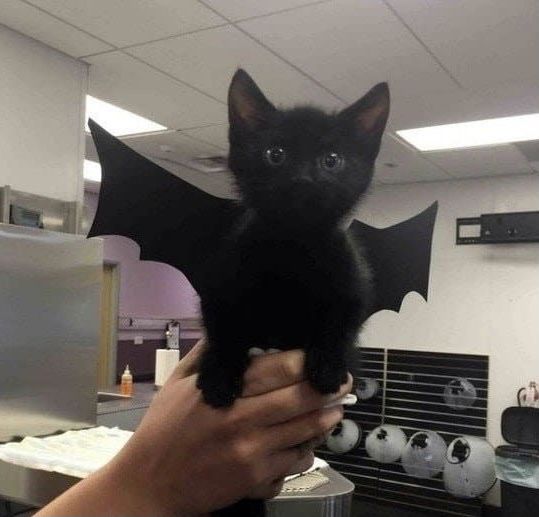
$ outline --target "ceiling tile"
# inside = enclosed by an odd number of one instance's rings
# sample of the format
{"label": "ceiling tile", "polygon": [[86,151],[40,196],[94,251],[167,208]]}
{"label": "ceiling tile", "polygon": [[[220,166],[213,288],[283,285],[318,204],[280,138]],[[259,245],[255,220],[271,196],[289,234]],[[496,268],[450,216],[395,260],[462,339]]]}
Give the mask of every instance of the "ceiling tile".
{"label": "ceiling tile", "polygon": [[182,132],[193,137],[217,146],[222,149],[228,150],[228,124],[208,126],[200,128],[188,130]]}
{"label": "ceiling tile", "polygon": [[514,84],[504,85],[479,91],[466,90],[462,89],[457,91],[440,94],[427,94],[410,97],[399,102],[392,102],[391,113],[391,126],[394,130],[405,129],[493,118],[527,114],[539,112],[539,89],[537,85],[531,86],[518,85]]}
{"label": "ceiling tile", "polygon": [[[212,146],[194,140],[177,132],[168,132],[159,134],[125,138],[121,139],[130,147],[172,173],[181,177],[192,184],[217,196],[230,197],[233,193],[231,174],[226,171],[210,173],[198,171],[183,164],[197,157],[219,154],[221,151]],[[86,134],[86,160],[99,161],[91,135]],[[87,181],[84,188],[96,191],[96,186]],[[160,145],[168,145],[171,149],[170,153],[164,152],[160,149]]]}
{"label": "ceiling tile", "polygon": [[243,0],[203,0],[203,3],[212,7],[222,15],[227,18],[234,21],[252,17],[265,15],[285,10],[289,10],[294,8],[312,3],[317,3],[316,0],[251,0],[247,1]]}
{"label": "ceiling tile", "polygon": [[188,161],[198,157],[219,155],[224,153],[221,149],[212,145],[189,137],[183,134],[183,132],[175,131],[137,137],[128,137],[121,140],[139,153],[157,158],[164,159],[180,163]]}
{"label": "ceiling tile", "polygon": [[224,123],[227,119],[226,106],[166,76],[133,58],[118,51],[85,59],[91,64],[89,76],[89,94],[141,115],[172,129],[192,128],[210,124]]}
{"label": "ceiling tile", "polygon": [[537,57],[539,48],[539,2],[532,0],[509,1],[505,0],[409,0],[389,0],[389,2],[411,28],[461,83],[466,87],[479,89],[497,84],[512,82],[530,81],[536,84],[539,80],[539,61]]}
{"label": "ceiling tile", "polygon": [[140,43],[196,30],[213,26],[224,23],[224,19],[195,0],[161,0],[157,1],[147,0],[30,0],[31,3],[40,7],[68,22],[110,43],[119,47]]}
{"label": "ceiling tile", "polygon": [[241,27],[334,92],[349,102],[354,101],[379,81],[389,81],[393,99],[398,102],[400,98],[418,96],[431,92],[448,91],[458,88],[436,62],[382,2],[371,0],[338,0],[331,3],[318,4],[240,23]]}
{"label": "ceiling tile", "polygon": [[85,55],[106,51],[112,49],[112,47],[84,33],[38,9],[18,0],[1,0],[0,5],[0,19],[1,23],[23,34],[33,38],[47,45],[74,57],[79,57]]}
{"label": "ceiling tile", "polygon": [[539,161],[539,140],[535,140],[533,141],[528,141],[515,143],[515,145],[519,151],[523,154],[526,159],[531,162],[535,162]]}
{"label": "ceiling tile", "polygon": [[513,144],[502,145],[487,147],[425,153],[428,159],[440,166],[449,173],[452,177],[462,178],[522,174],[531,173],[532,169],[524,157]]}
{"label": "ceiling tile", "polygon": [[[451,179],[446,173],[437,166],[422,157],[421,153],[410,149],[396,140],[390,135],[384,136],[380,153],[376,162],[376,169],[374,178],[378,183],[393,184],[419,182],[439,181]],[[391,165],[397,165],[393,168]]]}
{"label": "ceiling tile", "polygon": [[243,67],[250,73],[270,99],[278,103],[288,104],[306,102],[314,102],[327,107],[333,108],[341,106],[340,102],[331,95],[247,36],[233,26],[225,26],[144,45],[130,49],[129,53],[138,57],[158,68],[226,102],[228,86],[233,73],[239,67]]}

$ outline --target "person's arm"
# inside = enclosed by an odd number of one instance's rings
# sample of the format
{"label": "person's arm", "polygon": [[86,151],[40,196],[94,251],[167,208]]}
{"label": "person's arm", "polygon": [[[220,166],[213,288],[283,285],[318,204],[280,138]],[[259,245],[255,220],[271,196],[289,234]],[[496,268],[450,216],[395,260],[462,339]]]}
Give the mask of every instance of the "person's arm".
{"label": "person's arm", "polygon": [[345,395],[351,388],[351,377],[336,395],[323,396],[314,391],[303,377],[304,354],[297,350],[255,358],[246,373],[244,393],[229,409],[214,409],[204,403],[200,392],[196,387],[196,369],[202,346],[198,346],[186,356],[156,397],[136,432],[116,457],[104,467],[60,496],[35,515],[40,517],[85,516],[200,516],[246,497],[269,498],[279,494],[284,476],[308,469],[313,460],[311,451],[300,444],[310,441],[316,442],[320,436],[330,431],[342,419],[342,406],[324,409],[324,405]]}

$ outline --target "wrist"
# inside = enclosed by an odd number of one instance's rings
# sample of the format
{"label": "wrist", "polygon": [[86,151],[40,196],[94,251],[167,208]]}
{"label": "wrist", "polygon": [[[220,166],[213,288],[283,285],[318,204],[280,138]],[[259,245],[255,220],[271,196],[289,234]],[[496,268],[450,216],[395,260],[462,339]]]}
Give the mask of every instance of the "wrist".
{"label": "wrist", "polygon": [[121,454],[119,457],[115,458],[98,473],[101,482],[117,495],[117,501],[115,505],[122,511],[118,514],[129,515],[134,517],[152,515],[158,517],[191,517],[182,513],[178,513],[177,509],[172,508],[171,501],[167,501],[156,485],[156,478],[138,463],[132,463]]}

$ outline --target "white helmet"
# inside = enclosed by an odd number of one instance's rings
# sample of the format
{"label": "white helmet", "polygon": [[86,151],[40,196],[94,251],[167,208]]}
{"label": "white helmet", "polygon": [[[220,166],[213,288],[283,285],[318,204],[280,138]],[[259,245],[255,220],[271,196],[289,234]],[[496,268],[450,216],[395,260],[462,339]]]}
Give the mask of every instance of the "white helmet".
{"label": "white helmet", "polygon": [[335,428],[328,438],[326,442],[327,447],[332,451],[340,454],[349,452],[359,444],[362,436],[362,432],[360,426],[350,419],[343,419]]}
{"label": "white helmet", "polygon": [[444,388],[444,399],[446,404],[453,409],[458,410],[466,409],[470,407],[475,403],[477,396],[477,391],[474,385],[468,380],[464,378],[454,378]]}
{"label": "white helmet", "polygon": [[359,400],[368,400],[376,396],[380,388],[379,383],[376,379],[370,378],[360,378],[357,382],[356,394]]}
{"label": "white helmet", "polygon": [[455,438],[449,445],[447,450],[443,476],[445,489],[455,497],[464,498],[475,498],[487,492],[494,484],[496,480],[495,467],[495,450],[485,439],[468,436]]}
{"label": "white helmet", "polygon": [[437,433],[432,431],[421,431],[412,435],[403,452],[401,460],[404,470],[409,474],[415,477],[425,479],[434,477],[443,470],[447,448],[446,444],[442,437]]}
{"label": "white helmet", "polygon": [[398,460],[401,456],[407,441],[405,433],[398,427],[394,425],[383,425],[376,428],[370,432],[366,439],[365,445],[368,455],[373,459],[381,463],[392,463]]}

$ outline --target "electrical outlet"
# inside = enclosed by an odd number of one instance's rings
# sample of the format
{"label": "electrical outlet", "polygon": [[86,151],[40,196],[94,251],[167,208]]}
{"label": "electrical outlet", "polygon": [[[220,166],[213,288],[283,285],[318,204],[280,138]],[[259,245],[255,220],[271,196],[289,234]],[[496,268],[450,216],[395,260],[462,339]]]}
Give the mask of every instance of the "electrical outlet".
{"label": "electrical outlet", "polygon": [[143,336],[135,336],[134,339],[134,344],[137,345],[142,345],[144,340],[143,341]]}

